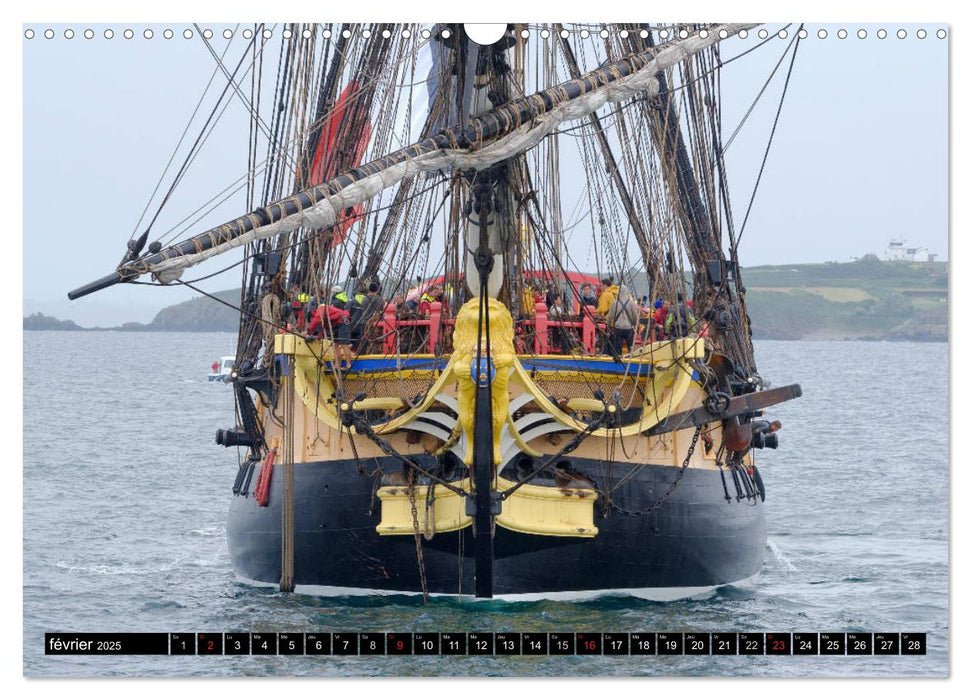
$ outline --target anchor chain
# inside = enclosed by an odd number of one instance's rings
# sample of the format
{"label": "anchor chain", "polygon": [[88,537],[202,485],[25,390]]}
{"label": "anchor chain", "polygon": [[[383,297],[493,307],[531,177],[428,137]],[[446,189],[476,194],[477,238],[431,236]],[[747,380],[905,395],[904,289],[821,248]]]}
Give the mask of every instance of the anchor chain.
{"label": "anchor chain", "polygon": [[435,493],[435,486],[430,484],[426,493],[424,532],[423,534],[425,541],[431,541],[435,534],[435,504],[436,500]]}
{"label": "anchor chain", "polygon": [[418,566],[423,598],[424,602],[428,603],[429,597],[421,539],[417,511],[415,484],[416,478],[414,472],[412,472],[411,479],[408,490],[413,523],[416,552]]}
{"label": "anchor chain", "polygon": [[647,515],[660,507],[671,495],[677,488],[685,472],[692,457],[702,430],[702,426],[698,425],[695,431],[691,443],[681,466],[678,474],[665,494],[658,499],[655,503],[648,508],[640,511],[628,511],[612,503],[612,507],[622,514],[630,516],[642,516]]}

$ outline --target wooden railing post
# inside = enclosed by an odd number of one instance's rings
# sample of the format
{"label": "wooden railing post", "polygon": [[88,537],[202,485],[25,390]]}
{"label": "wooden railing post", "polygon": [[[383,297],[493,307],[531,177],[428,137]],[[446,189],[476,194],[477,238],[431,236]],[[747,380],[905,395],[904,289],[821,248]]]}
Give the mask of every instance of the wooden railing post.
{"label": "wooden railing post", "polygon": [[439,337],[441,318],[442,302],[435,301],[430,304],[429,328],[428,339],[428,352],[435,355]]}
{"label": "wooden railing post", "polygon": [[534,342],[534,349],[536,354],[548,354],[549,350],[548,318],[547,313],[547,307],[545,303],[540,301],[535,303]]}
{"label": "wooden railing post", "polygon": [[385,355],[390,355],[395,353],[397,334],[396,307],[394,303],[388,303],[385,308],[381,324],[384,337],[383,347]]}
{"label": "wooden railing post", "polygon": [[591,306],[586,306],[583,311],[582,316],[582,339],[585,350],[591,354],[595,354],[596,346],[596,326],[594,321],[595,307]]}

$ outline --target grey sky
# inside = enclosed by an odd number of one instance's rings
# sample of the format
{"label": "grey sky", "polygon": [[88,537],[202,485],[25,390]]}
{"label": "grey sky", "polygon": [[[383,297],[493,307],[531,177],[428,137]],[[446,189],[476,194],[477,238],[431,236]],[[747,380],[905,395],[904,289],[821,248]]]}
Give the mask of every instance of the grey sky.
{"label": "grey sky", "polygon": [[[215,64],[201,40],[181,38],[187,25],[112,25],[116,37],[106,41],[103,25],[90,25],[96,38],[84,40],[82,25],[29,25],[39,35],[24,42],[24,311],[38,310],[87,325],[149,320],[157,309],[193,295],[188,289],[121,285],[76,302],[66,302],[67,290],[112,271]],[[852,33],[841,41],[834,25],[807,25],[810,36],[801,43],[786,102],[741,250],[742,265],[846,260],[870,252],[881,253],[892,235],[947,256],[947,153],[948,41],[935,37],[939,25],[920,25],[930,32],[924,40],[914,37],[916,26],[896,23],[885,40],[876,38],[878,25],[844,24]],[[154,230],[165,231],[246,169],[247,114],[239,100],[233,102]],[[727,155],[735,213],[740,222],[755,180],[783,82],[786,62]],[[723,73],[723,123],[730,134],[767,77],[787,42],[777,42],[728,66]],[[244,211],[240,195],[191,230],[219,223]],[[212,291],[237,285],[239,277],[236,271],[206,284]],[[754,36],[733,41],[728,57],[759,41]],[[220,34],[227,25],[211,24],[217,51],[226,45]],[[193,270],[193,278],[224,266],[221,260]],[[50,41],[39,33],[49,26],[57,33]],[[167,41],[160,34],[168,26],[177,34]],[[126,26],[136,31],[133,40],[122,38]],[[909,32],[903,41],[893,34],[901,26]],[[73,40],[62,37],[68,26],[77,32]],[[830,33],[824,41],[815,36],[821,26]],[[861,41],[854,33],[862,26],[869,36]],[[146,26],[154,30],[154,39],[142,38]]]}

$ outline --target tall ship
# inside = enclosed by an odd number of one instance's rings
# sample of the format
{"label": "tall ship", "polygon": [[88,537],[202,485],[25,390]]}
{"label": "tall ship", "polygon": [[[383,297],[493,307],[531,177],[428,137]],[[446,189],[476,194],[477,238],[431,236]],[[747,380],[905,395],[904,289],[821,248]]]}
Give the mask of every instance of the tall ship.
{"label": "tall ship", "polygon": [[[125,282],[196,285],[186,270],[224,253],[230,275],[242,268],[238,339],[231,374],[237,424],[216,430],[216,442],[239,456],[229,498],[227,537],[234,573],[242,582],[322,595],[397,594],[576,599],[614,593],[662,600],[694,595],[758,576],[766,543],[765,484],[755,460],[759,449],[778,447],[778,424],[766,411],[801,394],[799,385],[769,388],[757,370],[737,252],[741,231],[729,192],[722,118],[722,73],[734,68],[721,43],[756,25],[507,25],[493,44],[474,41],[463,25],[292,25],[247,28],[218,58],[226,84],[212,115],[234,99],[247,104],[249,168],[223,192],[240,200],[240,217],[173,242],[169,231],[137,230],[114,272],[68,293],[74,299]],[[773,44],[794,58],[799,38]],[[209,117],[191,149],[197,149],[217,120]],[[198,151],[190,149],[172,187]]]}

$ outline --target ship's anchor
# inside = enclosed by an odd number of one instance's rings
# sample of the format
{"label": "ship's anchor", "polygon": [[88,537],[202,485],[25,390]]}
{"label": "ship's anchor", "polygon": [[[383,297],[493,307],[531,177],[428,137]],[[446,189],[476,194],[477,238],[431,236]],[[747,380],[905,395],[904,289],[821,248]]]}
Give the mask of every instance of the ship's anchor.
{"label": "ship's anchor", "polygon": [[727,393],[715,391],[711,393],[705,398],[704,403],[705,409],[715,416],[723,416],[727,411],[730,404],[731,398]]}

